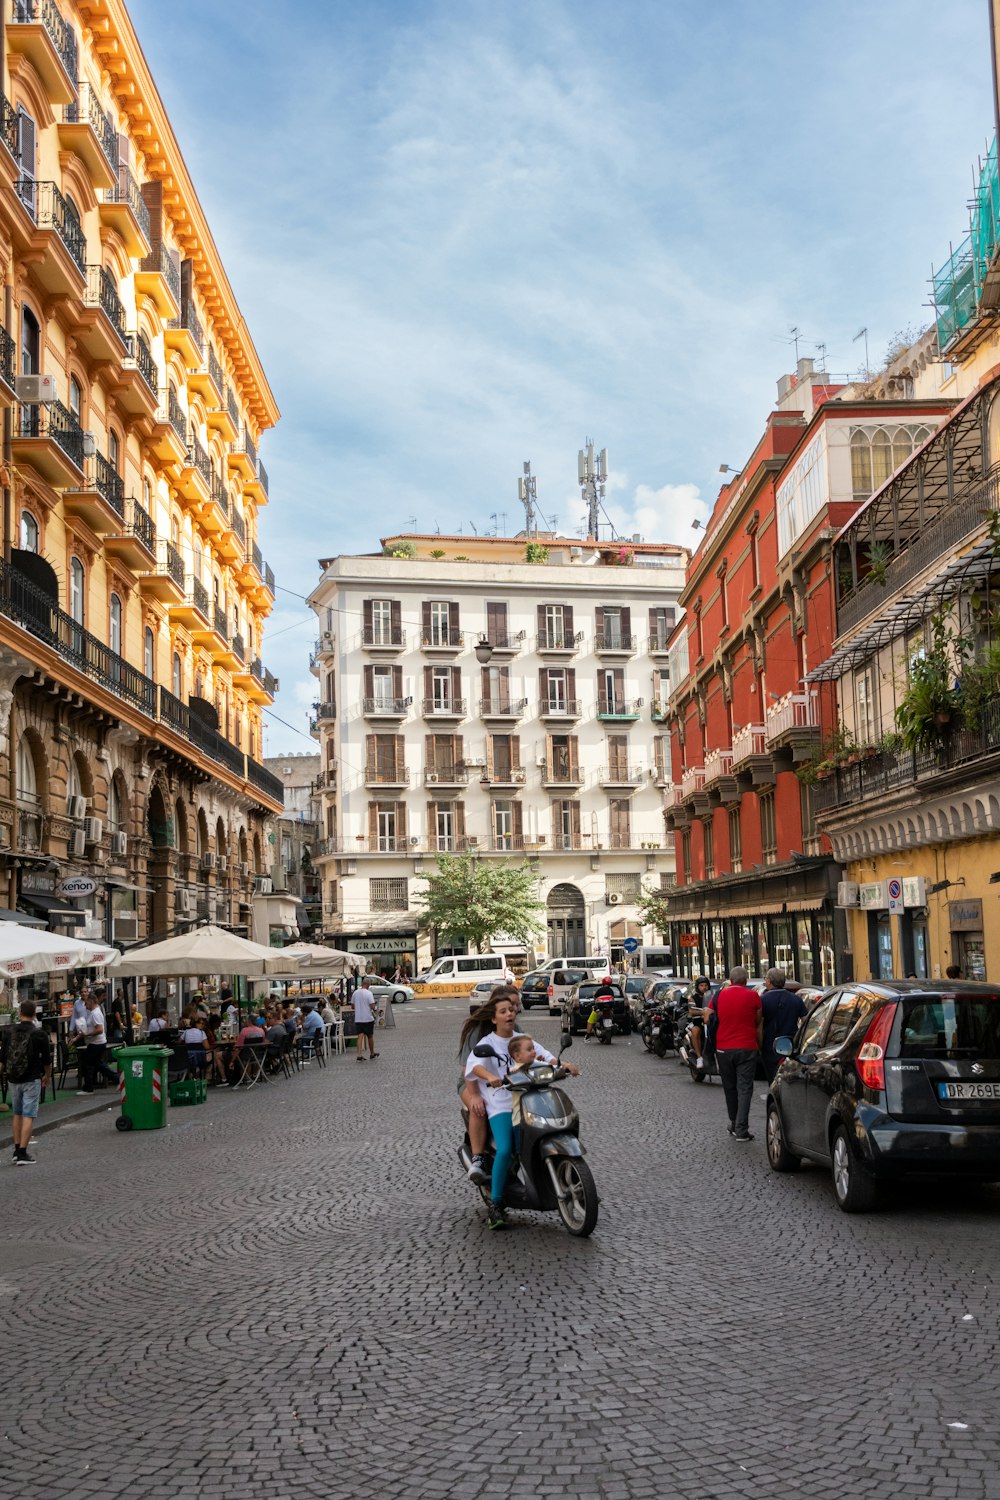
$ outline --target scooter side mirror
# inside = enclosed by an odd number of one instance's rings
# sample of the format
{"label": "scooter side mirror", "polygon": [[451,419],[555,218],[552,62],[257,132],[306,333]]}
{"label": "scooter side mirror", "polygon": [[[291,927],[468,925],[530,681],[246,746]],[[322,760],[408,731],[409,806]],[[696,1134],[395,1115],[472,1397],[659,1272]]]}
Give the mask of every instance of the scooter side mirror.
{"label": "scooter side mirror", "polygon": [[476,1046],[473,1050],[473,1055],[477,1058],[481,1059],[492,1058],[497,1058],[497,1054],[489,1045],[481,1043]]}
{"label": "scooter side mirror", "polygon": [[568,1031],[561,1033],[560,1042],[560,1054],[572,1047],[573,1041],[572,1034]]}
{"label": "scooter side mirror", "polygon": [[773,1046],[774,1051],[778,1056],[785,1057],[790,1057],[793,1053],[793,1042],[792,1038],[784,1036],[780,1036],[774,1039]]}

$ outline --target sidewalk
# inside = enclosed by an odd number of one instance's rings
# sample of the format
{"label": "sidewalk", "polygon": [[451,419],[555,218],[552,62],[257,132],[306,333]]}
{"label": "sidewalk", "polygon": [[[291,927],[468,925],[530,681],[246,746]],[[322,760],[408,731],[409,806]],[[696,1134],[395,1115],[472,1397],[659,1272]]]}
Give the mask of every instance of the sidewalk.
{"label": "sidewalk", "polygon": [[[118,1109],[118,1097],[116,1091],[107,1088],[83,1097],[77,1097],[74,1090],[60,1091],[53,1102],[50,1094],[40,1108],[34,1127],[33,1134],[40,1135],[65,1123],[113,1108]],[[9,1110],[0,1114],[0,1149],[13,1145],[12,1116]]]}

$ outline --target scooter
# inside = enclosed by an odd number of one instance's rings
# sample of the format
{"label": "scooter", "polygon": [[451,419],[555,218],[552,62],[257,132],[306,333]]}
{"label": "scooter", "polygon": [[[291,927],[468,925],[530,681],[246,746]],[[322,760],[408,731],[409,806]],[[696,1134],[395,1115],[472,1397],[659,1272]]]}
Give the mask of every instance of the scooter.
{"label": "scooter", "polygon": [[610,998],[595,998],[592,1004],[592,1008],[597,1014],[593,1033],[602,1045],[610,1045],[616,1029],[616,1024],[614,1016],[614,1001]]}
{"label": "scooter", "polygon": [[688,1067],[692,1080],[700,1085],[718,1076],[715,1048],[709,1045],[706,1028],[703,1023],[702,1061],[704,1066],[698,1067],[698,1058],[692,1039],[692,1031],[699,1018],[693,1017],[682,1023],[682,1029],[677,1051],[681,1062]]}
{"label": "scooter", "polygon": [[[599,1200],[595,1183],[578,1137],[579,1117],[571,1100],[556,1085],[570,1074],[557,1063],[536,1063],[508,1074],[504,1083],[520,1096],[519,1140],[504,1192],[504,1208],[558,1213],[567,1232],[576,1237],[590,1236],[597,1223]],[[468,1133],[468,1110],[462,1109],[467,1131],[457,1155],[467,1175],[473,1165]],[[475,1057],[502,1060],[487,1043],[474,1047]],[[573,1043],[569,1033],[562,1033],[559,1057]],[[487,1175],[492,1171],[492,1144],[488,1144],[484,1164]],[[478,1190],[485,1203],[490,1204],[490,1186],[479,1183]]]}

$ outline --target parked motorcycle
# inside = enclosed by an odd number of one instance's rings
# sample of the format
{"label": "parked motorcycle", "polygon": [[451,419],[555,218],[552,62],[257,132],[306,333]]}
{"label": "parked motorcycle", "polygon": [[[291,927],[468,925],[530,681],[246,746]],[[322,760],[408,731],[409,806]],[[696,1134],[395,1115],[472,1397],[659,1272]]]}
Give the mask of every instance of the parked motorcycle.
{"label": "parked motorcycle", "polygon": [[[648,1007],[639,1025],[640,1034],[647,1050],[662,1058],[669,1052],[676,1049],[678,1030],[677,1003],[676,999],[662,998]],[[683,1008],[686,1013],[686,1003]]]}
{"label": "parked motorcycle", "polygon": [[[579,1140],[579,1117],[571,1100],[558,1086],[570,1073],[557,1064],[536,1063],[508,1074],[505,1083],[521,1097],[519,1136],[504,1195],[504,1208],[558,1213],[566,1230],[575,1237],[588,1237],[596,1227],[599,1202],[596,1185]],[[468,1110],[462,1109],[467,1131],[457,1155],[467,1175],[473,1159],[468,1136]],[[501,1059],[486,1042],[474,1048],[475,1057]],[[488,1176],[492,1168],[492,1145],[488,1145],[484,1165]],[[559,1056],[573,1043],[570,1035],[563,1032]],[[484,1202],[490,1204],[490,1186],[477,1185]]]}

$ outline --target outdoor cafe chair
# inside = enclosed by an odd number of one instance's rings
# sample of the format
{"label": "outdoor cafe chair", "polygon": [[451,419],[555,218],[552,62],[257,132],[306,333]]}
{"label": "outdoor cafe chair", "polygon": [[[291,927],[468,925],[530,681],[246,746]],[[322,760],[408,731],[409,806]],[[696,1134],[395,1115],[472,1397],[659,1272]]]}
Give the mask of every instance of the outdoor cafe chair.
{"label": "outdoor cafe chair", "polygon": [[328,1024],[327,1036],[328,1048],[338,1054],[345,1054],[346,1046],[343,1016],[339,1016],[336,1020]]}
{"label": "outdoor cafe chair", "polygon": [[259,1081],[266,1080],[265,1065],[268,1054],[267,1043],[245,1042],[238,1054],[241,1071],[239,1083],[251,1088]]}

